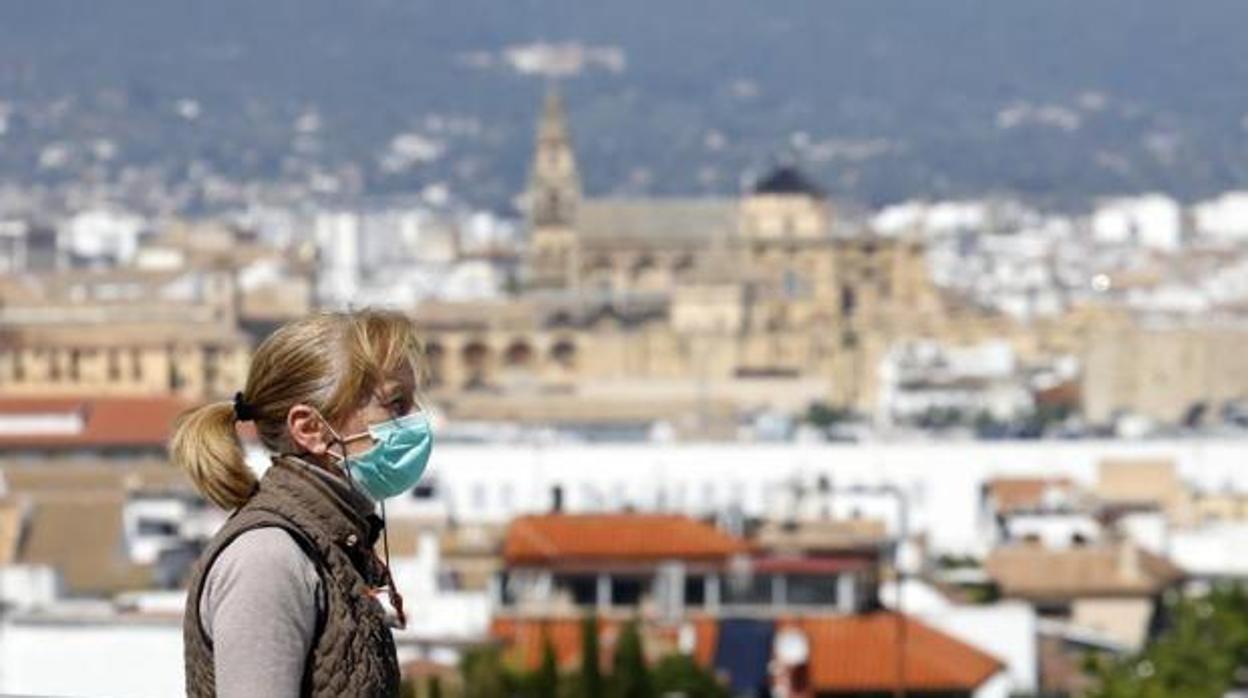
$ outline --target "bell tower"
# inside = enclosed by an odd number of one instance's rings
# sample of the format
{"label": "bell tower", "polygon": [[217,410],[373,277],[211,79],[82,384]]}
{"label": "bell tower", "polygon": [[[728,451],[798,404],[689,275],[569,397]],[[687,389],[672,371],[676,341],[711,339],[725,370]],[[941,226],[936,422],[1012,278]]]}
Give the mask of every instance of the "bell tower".
{"label": "bell tower", "polygon": [[562,99],[553,85],[546,96],[542,115],[538,127],[535,152],[530,172],[527,199],[529,230],[530,284],[537,287],[567,288],[575,285],[577,255],[575,229],[576,213],[581,197],[581,184]]}

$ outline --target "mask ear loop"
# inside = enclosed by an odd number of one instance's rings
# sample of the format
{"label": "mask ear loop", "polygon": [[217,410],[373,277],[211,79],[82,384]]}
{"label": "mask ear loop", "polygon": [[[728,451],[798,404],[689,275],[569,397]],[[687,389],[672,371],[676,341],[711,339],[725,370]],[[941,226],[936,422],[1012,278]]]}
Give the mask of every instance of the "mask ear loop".
{"label": "mask ear loop", "polygon": [[[403,606],[403,599],[394,581],[390,565],[390,556],[388,542],[387,518],[384,497],[379,501],[381,513],[382,523],[382,537],[384,557],[383,565],[384,571],[384,582],[389,591],[396,613],[399,629],[406,628],[406,617]],[[345,442],[326,423],[327,428],[333,433],[342,453],[343,465],[347,477],[351,478],[351,463],[347,455]],[[372,550],[372,554],[376,557],[376,551]]]}
{"label": "mask ear loop", "polygon": [[406,628],[406,618],[403,606],[403,599],[393,578],[390,563],[390,556],[388,544],[388,530],[384,498],[380,504],[382,519],[382,536],[386,582],[390,590],[400,629]]}

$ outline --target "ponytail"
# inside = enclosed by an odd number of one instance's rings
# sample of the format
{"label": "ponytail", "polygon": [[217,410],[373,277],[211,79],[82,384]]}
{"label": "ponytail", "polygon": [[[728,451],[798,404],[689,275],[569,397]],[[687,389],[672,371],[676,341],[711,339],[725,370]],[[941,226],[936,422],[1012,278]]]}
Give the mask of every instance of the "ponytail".
{"label": "ponytail", "polygon": [[170,444],[170,451],[174,463],[185,470],[200,493],[223,509],[232,510],[244,505],[256,490],[258,483],[256,476],[246,463],[242,444],[235,430],[235,410],[231,402],[216,402],[186,411],[178,418]]}

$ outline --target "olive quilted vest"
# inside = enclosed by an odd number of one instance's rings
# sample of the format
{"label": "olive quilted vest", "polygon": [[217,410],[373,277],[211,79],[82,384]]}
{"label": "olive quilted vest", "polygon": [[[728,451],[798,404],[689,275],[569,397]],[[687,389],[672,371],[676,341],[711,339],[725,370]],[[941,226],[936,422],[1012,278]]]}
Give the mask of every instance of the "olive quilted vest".
{"label": "olive quilted vest", "polygon": [[323,611],[318,618],[317,633],[305,664],[302,695],[317,698],[397,695],[400,678],[393,638],[380,604],[369,595],[370,587],[382,584],[384,569],[371,550],[380,526],[364,517],[327,483],[293,456],[278,456],[266,472],[255,495],[232,515],[202,553],[191,575],[183,627],[187,694],[194,698],[215,696],[213,645],[202,629],[199,608],[206,574],[215,558],[232,540],[250,529],[276,526],[289,532],[317,567],[321,582]]}

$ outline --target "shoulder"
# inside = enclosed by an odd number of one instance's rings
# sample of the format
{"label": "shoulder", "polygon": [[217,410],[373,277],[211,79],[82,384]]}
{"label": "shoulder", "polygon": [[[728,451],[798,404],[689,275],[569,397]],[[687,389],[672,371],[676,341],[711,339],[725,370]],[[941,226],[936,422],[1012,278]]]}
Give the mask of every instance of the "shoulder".
{"label": "shoulder", "polygon": [[293,603],[303,605],[310,601],[314,607],[318,606],[321,581],[315,564],[291,534],[282,528],[269,526],[245,531],[229,542],[220,552],[207,570],[200,599],[201,617],[208,622],[223,606],[235,601],[260,606],[276,604],[287,605]]}
{"label": "shoulder", "polygon": [[264,578],[274,574],[303,576],[307,572],[311,572],[311,578],[317,578],[315,564],[289,531],[275,526],[266,526],[245,531],[228,543],[220,552],[208,572],[209,579],[243,575]]}

